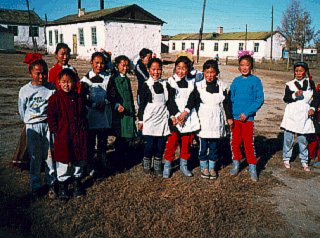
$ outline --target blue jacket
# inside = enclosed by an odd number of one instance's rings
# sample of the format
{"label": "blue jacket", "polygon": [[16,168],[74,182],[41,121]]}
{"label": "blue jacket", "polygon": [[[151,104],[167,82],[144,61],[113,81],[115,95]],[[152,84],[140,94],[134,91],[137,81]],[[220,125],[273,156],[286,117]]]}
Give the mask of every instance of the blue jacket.
{"label": "blue jacket", "polygon": [[252,74],[247,77],[239,76],[234,79],[231,85],[229,94],[232,107],[233,118],[239,120],[240,114],[244,113],[248,120],[253,121],[256,113],[262,105],[264,101],[264,96],[263,87],[260,79]]}

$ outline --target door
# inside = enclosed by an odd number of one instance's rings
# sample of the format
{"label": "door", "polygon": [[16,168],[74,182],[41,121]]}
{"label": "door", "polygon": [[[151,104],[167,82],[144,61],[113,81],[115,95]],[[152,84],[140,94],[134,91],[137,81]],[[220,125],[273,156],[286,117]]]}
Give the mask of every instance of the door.
{"label": "door", "polygon": [[76,56],[77,52],[77,36],[75,33],[73,36],[73,54],[75,54]]}

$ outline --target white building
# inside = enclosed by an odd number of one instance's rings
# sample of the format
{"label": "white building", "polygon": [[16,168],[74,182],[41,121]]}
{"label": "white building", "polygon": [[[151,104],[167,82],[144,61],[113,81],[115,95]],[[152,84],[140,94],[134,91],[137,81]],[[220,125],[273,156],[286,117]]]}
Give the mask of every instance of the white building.
{"label": "white building", "polygon": [[[303,54],[308,55],[317,55],[317,49],[313,48],[307,48],[303,50]],[[297,49],[297,53],[300,54],[301,54],[301,49]]]}
{"label": "white building", "polygon": [[7,28],[0,26],[0,51],[14,51],[14,38],[13,33],[10,32]]}
{"label": "white building", "polygon": [[98,51],[102,48],[111,52],[113,57],[124,54],[132,59],[136,58],[142,48],[148,48],[160,56],[161,48],[161,28],[164,22],[137,5],[132,5],[119,7],[89,12],[85,12],[84,9],[78,9],[78,14],[70,15],[64,17],[48,23],[46,27],[47,43],[47,49],[49,53],[54,53],[57,43],[62,42],[66,43],[71,49],[71,53],[78,55],[79,58],[89,59],[94,51]]}
{"label": "white building", "polygon": [[6,28],[14,34],[14,45],[19,47],[28,48],[33,48],[32,33],[39,49],[45,49],[44,23],[40,18],[34,11],[30,11],[31,27],[30,27],[28,11],[26,10],[18,10],[4,9],[0,9],[0,25]]}
{"label": "white building", "polygon": [[[214,57],[218,54],[219,58],[224,59],[228,57],[231,58],[236,58],[239,50],[243,50],[254,51],[254,59],[270,59],[271,45],[271,32],[246,32],[237,32],[223,33],[223,27],[218,27],[217,33],[204,33],[201,41],[199,55],[205,57]],[[172,37],[169,41],[169,52],[173,52],[184,51],[188,49],[193,49],[195,56],[197,52],[199,39],[199,33],[194,34],[179,34]],[[282,58],[282,52],[285,47],[285,38],[278,32],[274,32],[272,37],[273,39],[272,58],[277,60]]]}

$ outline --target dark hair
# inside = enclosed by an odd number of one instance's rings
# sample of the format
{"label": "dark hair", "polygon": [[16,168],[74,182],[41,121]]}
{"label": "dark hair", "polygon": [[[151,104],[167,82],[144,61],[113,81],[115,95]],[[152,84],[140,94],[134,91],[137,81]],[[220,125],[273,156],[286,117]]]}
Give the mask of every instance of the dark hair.
{"label": "dark hair", "polygon": [[130,64],[130,61],[128,57],[124,55],[119,55],[121,56],[117,56],[115,59],[115,65],[118,66],[119,65],[121,61],[128,61]]}
{"label": "dark hair", "polygon": [[207,60],[203,65],[203,71],[207,70],[205,69],[213,68],[216,72],[218,75],[220,72],[218,65],[218,62],[216,60],[210,59],[212,60]]}
{"label": "dark hair", "polygon": [[240,65],[240,62],[244,59],[248,60],[251,66],[251,69],[255,68],[254,67],[254,60],[252,56],[250,55],[244,55],[240,57],[238,61]]}
{"label": "dark hair", "polygon": [[139,53],[139,55],[141,59],[146,57],[148,55],[146,54],[151,54],[151,56],[153,52],[150,50],[146,48],[143,48]]}
{"label": "dark hair", "polygon": [[297,66],[298,67],[302,67],[304,68],[306,73],[309,78],[310,78],[310,73],[308,64],[304,62],[301,61],[294,64],[294,72]]}
{"label": "dark hair", "polygon": [[77,81],[77,77],[75,72],[72,69],[66,68],[62,70],[61,70],[59,74],[58,75],[59,82],[61,78],[66,75],[67,76],[75,83]]}
{"label": "dark hair", "polygon": [[91,61],[92,61],[97,57],[101,57],[104,63],[106,63],[106,60],[104,54],[100,52],[94,52],[91,57]]}
{"label": "dark hair", "polygon": [[61,49],[66,49],[68,54],[72,53],[71,52],[71,50],[67,44],[63,43],[58,43],[56,47],[55,54],[58,54],[58,51]]}
{"label": "dark hair", "polygon": [[147,68],[149,69],[153,63],[158,63],[161,68],[163,67],[163,62],[158,58],[152,58],[148,63]]}
{"label": "dark hair", "polygon": [[187,65],[188,72],[190,72],[192,67],[192,63],[190,59],[186,56],[180,56],[175,62],[175,67],[180,63],[182,62],[185,63],[186,67]]}
{"label": "dark hair", "polygon": [[47,73],[48,73],[48,66],[46,62],[42,59],[39,59],[34,61],[29,65],[28,69],[30,74],[32,70],[36,65],[40,65],[43,66],[44,72]]}

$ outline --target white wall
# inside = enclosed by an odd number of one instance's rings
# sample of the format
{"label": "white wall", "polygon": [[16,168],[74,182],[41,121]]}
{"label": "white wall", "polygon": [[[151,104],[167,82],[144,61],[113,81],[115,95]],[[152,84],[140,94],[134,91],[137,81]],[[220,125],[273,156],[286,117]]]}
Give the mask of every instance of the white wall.
{"label": "white wall", "polygon": [[[315,49],[304,49],[303,52],[305,54],[309,54],[316,55],[317,53],[317,49],[313,48]],[[299,54],[301,54],[301,49],[298,49],[297,52]]]}
{"label": "white wall", "polygon": [[12,33],[4,32],[0,32],[0,50],[10,50],[8,51],[14,50],[14,37]]}

